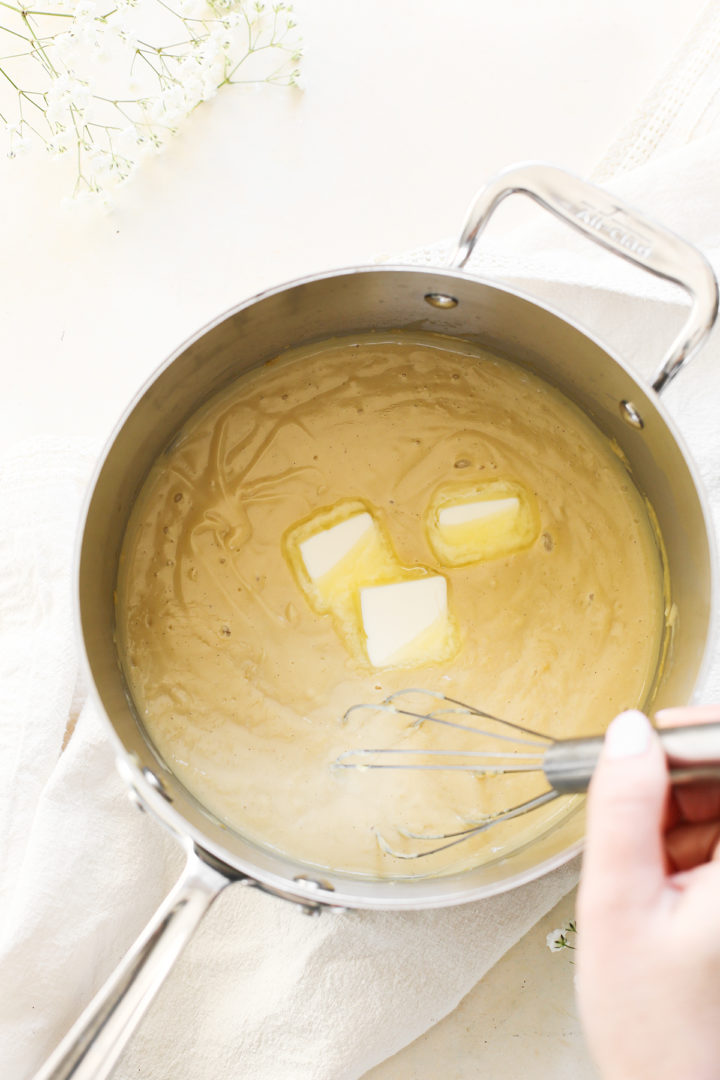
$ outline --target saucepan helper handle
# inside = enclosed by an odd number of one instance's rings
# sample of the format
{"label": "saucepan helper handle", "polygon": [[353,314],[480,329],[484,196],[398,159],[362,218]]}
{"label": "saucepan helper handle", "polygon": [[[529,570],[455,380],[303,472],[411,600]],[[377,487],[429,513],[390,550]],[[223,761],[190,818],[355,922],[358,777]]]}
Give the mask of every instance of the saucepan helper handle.
{"label": "saucepan helper handle", "polygon": [[167,975],[210,905],[231,879],[202,860],[188,843],[186,865],[182,876],[124,958],[35,1077],[34,1080],[105,1080],[111,1073],[129,1039]]}
{"label": "saucepan helper handle", "polygon": [[680,333],[673,342],[652,382],[653,389],[658,393],[664,389],[706,338],[714,323],[718,312],[718,287],[713,270],[706,258],[693,246],[669,230],[641,215],[612,195],[558,168],[541,163],[526,163],[506,169],[480,191],[470,209],[451,265],[459,269],[464,266],[495,209],[509,195],[521,192],[589,238],[614,253],[656,275],[676,283],[689,293],[692,303],[690,313]]}
{"label": "saucepan helper handle", "polygon": [[[673,785],[712,781],[720,784],[720,723],[703,723],[658,730],[658,735],[666,755]],[[603,737],[565,739],[552,744],[545,753],[543,767],[547,780],[559,794],[581,793],[587,790],[603,744]]]}

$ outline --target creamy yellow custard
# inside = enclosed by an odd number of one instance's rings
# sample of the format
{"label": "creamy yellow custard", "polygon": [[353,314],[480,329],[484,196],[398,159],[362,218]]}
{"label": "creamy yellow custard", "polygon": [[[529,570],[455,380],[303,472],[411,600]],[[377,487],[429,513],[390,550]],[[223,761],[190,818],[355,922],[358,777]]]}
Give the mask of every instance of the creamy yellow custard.
{"label": "creamy yellow custard", "polygon": [[311,863],[354,873],[384,876],[445,872],[495,858],[530,840],[568,810],[565,799],[431,858],[404,862],[382,848],[410,852],[438,845],[409,839],[404,832],[449,833],[543,790],[543,778],[478,776],[473,773],[349,770],[332,767],[339,755],[352,747],[475,747],[475,737],[429,723],[414,731],[403,716],[362,711],[342,725],[344,710],[358,702],[377,702],[403,686],[427,687],[558,738],[599,732],[618,710],[648,702],[662,651],[665,602],[662,558],[650,515],[620,456],[584,414],[553,388],[514,364],[450,338],[399,334],[328,342],[289,353],[242,378],[196,413],[149,475],[127,526],[118,585],[118,639],[126,677],[142,723],[166,763],[214,816],[249,838]]}

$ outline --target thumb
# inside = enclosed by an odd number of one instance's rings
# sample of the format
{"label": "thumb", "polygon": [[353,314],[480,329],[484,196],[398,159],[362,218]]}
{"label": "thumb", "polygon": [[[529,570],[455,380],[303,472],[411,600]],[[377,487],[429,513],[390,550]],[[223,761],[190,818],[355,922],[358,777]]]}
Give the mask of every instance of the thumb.
{"label": "thumb", "polygon": [[667,766],[661,744],[647,717],[635,710],[622,713],[613,720],[607,731],[602,752],[589,789],[587,835],[583,868],[580,906],[591,904],[594,909],[601,908],[605,914],[612,910],[626,912],[631,909],[643,910],[653,903],[663,886],[666,874],[663,835],[663,824],[669,785]]}

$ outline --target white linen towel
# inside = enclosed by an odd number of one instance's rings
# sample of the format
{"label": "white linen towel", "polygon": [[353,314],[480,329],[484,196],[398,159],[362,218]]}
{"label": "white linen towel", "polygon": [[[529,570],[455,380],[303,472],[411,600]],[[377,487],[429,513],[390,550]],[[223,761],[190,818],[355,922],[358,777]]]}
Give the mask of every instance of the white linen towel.
{"label": "white linen towel", "polygon": [[[4,527],[0,540],[0,834],[3,838],[0,947],[3,992],[0,1007],[0,1076],[23,1080],[41,1063],[132,941],[179,872],[180,859],[175,843],[149,816],[139,814],[125,797],[102,724],[85,692],[74,642],[70,583],[73,540],[81,494],[97,449],[84,442],[53,440],[18,449],[0,465]],[[579,868],[571,865],[510,894],[453,909],[410,913],[357,912],[306,919],[295,906],[238,886],[223,892],[178,963],[116,1069],[117,1080],[353,1080],[415,1038],[449,1011],[504,952],[573,885]],[[469,269],[491,276],[511,272],[524,288],[588,325],[648,374],[684,314],[669,288],[550,226],[540,225],[501,251],[484,244]],[[675,125],[672,149],[663,154],[662,138],[640,163],[621,155],[608,187],[703,248],[720,273],[720,134],[711,126],[687,145]],[[664,395],[705,478],[720,526],[720,346],[718,333]],[[685,78],[682,106],[720,88],[718,65],[713,58]],[[709,5],[701,25],[706,42],[717,29],[718,4]],[[449,245],[440,244],[413,254],[413,261],[441,260]],[[704,698],[720,700],[720,668],[715,665]],[[657,118],[657,105],[648,103],[648,116]]]}

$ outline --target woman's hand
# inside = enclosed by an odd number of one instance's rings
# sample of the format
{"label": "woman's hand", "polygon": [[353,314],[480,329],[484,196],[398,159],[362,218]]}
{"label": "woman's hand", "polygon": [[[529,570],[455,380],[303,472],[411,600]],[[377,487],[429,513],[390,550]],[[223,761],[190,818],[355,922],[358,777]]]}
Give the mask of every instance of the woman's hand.
{"label": "woman's hand", "polygon": [[[589,1046],[605,1080],[718,1080],[720,1076],[720,781],[671,791],[662,747],[647,718],[637,712],[622,713],[610,726],[589,793],[587,843],[578,902],[577,984],[581,1016]],[[659,726],[668,726],[720,720],[720,705],[666,710],[656,717]]]}

